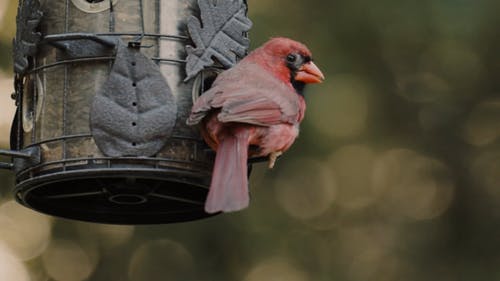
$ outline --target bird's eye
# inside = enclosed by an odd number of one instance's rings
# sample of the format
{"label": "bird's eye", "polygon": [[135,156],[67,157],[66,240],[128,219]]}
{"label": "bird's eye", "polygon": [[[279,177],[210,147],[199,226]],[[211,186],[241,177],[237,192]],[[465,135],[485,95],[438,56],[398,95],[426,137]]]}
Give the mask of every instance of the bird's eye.
{"label": "bird's eye", "polygon": [[289,54],[286,59],[287,59],[288,62],[292,63],[296,61],[297,57],[295,54]]}

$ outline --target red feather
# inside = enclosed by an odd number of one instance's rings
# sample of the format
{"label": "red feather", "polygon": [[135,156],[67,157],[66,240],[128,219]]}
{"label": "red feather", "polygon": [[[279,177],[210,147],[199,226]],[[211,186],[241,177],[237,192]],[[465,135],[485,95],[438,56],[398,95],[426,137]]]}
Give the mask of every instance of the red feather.
{"label": "red feather", "polygon": [[[284,38],[275,38],[254,51],[232,68],[220,74],[214,82],[211,89],[205,92],[194,104],[187,123],[192,124],[201,123],[202,134],[207,143],[217,152],[211,184],[205,207],[208,213],[236,211],[247,207],[249,202],[247,173],[248,147],[254,145],[260,148],[249,156],[270,156],[274,158],[289,148],[298,135],[298,127],[304,116],[305,104],[303,97],[296,92],[291,82],[292,72],[286,63],[287,54],[296,53],[308,58],[312,54],[303,44]],[[318,81],[324,77],[311,61],[314,69],[314,74]]]}

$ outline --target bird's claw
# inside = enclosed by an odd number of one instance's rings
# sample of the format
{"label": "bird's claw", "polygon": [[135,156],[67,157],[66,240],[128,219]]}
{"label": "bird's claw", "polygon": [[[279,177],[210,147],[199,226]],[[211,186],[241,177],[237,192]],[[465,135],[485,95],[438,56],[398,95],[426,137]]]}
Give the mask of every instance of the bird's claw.
{"label": "bird's claw", "polygon": [[272,169],[274,167],[275,163],[278,158],[278,157],[282,155],[282,153],[281,151],[278,151],[270,153],[269,158],[269,166],[268,164],[269,169]]}

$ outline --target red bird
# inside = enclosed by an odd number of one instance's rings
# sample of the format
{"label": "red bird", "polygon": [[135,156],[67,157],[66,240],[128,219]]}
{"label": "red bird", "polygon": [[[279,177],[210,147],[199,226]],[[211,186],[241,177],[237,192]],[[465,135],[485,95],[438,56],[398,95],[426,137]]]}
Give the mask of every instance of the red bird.
{"label": "red bird", "polygon": [[194,104],[187,122],[190,126],[201,122],[201,132],[208,145],[216,151],[216,155],[211,184],[205,206],[205,211],[209,213],[237,211],[247,207],[249,203],[247,165],[248,157],[256,157],[269,156],[269,168],[273,167],[277,157],[290,147],[299,134],[299,123],[303,120],[306,107],[303,92],[305,84],[323,82],[324,76],[312,60],[311,53],[305,45],[287,38],[273,38],[259,48],[253,51],[232,68],[218,75],[211,88],[201,95]]}

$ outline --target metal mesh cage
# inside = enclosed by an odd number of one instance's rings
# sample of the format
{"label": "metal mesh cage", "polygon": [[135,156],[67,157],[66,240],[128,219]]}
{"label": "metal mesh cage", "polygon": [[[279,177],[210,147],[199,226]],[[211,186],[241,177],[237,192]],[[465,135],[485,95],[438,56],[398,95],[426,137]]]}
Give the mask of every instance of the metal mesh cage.
{"label": "metal mesh cage", "polygon": [[[127,1],[50,0],[40,2],[40,10],[43,16],[37,29],[43,36],[27,71],[18,85],[18,112],[13,126],[12,141],[13,149],[24,152],[24,157],[14,159],[14,167],[17,173],[15,192],[17,200],[24,205],[45,213],[68,218],[107,223],[132,224],[166,223],[196,219],[208,216],[202,209],[210,181],[214,155],[201,139],[197,129],[184,125],[192,104],[193,92],[198,94],[203,86],[203,77],[184,82],[185,47],[190,41],[187,31],[187,20],[190,15],[200,16],[196,0],[175,0],[169,1],[149,0]],[[160,150],[151,155],[134,154],[130,155],[108,155],[100,149],[92,132],[92,105],[99,91],[109,78],[118,57],[116,45],[118,41],[135,50],[156,64],[172,93],[177,110],[172,131]],[[131,149],[140,144],[130,140]]]}

